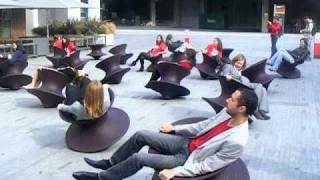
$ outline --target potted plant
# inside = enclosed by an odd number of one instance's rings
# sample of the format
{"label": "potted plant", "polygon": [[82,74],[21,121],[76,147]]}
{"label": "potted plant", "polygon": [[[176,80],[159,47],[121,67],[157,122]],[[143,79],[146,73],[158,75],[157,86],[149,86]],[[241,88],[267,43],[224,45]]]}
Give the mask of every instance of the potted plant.
{"label": "potted plant", "polygon": [[[100,35],[98,36],[103,37],[103,44],[104,42],[106,46],[109,46],[114,45],[114,36],[116,29],[116,25],[112,22],[102,21],[99,29],[100,32],[99,33]],[[101,41],[100,39],[99,42]]]}

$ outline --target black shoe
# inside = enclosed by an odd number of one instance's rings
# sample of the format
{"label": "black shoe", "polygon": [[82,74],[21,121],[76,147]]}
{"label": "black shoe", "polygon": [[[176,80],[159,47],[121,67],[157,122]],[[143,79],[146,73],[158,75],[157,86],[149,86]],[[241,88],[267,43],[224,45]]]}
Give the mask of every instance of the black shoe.
{"label": "black shoe", "polygon": [[75,179],[80,180],[99,180],[98,174],[96,173],[90,172],[80,171],[78,172],[74,172],[72,175]]}
{"label": "black shoe", "polygon": [[253,112],[255,113],[253,114],[257,119],[264,120],[264,118],[260,112],[259,111],[255,111],[257,112]]}
{"label": "black shoe", "polygon": [[144,67],[142,65],[139,70],[136,72],[143,72],[144,71]]}
{"label": "black shoe", "polygon": [[134,61],[129,65],[131,66],[135,66],[137,62],[138,61]]}
{"label": "black shoe", "polygon": [[95,168],[101,169],[102,170],[106,170],[112,166],[109,160],[105,160],[95,161],[88,158],[84,158],[85,162],[89,165]]}
{"label": "black shoe", "polygon": [[269,116],[265,113],[260,111],[260,114],[263,116],[264,120],[270,120],[270,116]]}

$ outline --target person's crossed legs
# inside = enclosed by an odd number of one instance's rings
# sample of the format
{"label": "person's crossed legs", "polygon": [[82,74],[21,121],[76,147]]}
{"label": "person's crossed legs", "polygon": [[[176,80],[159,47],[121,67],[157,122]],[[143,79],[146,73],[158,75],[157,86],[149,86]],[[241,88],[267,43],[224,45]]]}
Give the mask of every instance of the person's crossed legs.
{"label": "person's crossed legs", "polygon": [[[147,130],[143,130],[136,133],[125,143],[119,148],[109,160],[103,160],[105,164],[105,167],[101,166],[101,164],[97,167],[105,170],[105,171],[98,173],[80,172],[76,172],[72,175],[77,179],[80,180],[84,179],[89,180],[93,180],[122,179],[131,176],[144,167],[148,167],[156,169],[170,169],[184,164],[188,157],[188,139],[183,137],[174,135],[148,131]],[[137,153],[145,146],[148,146],[160,153],[160,154]],[[95,161],[89,160],[88,164],[95,167],[99,163],[102,161]]]}

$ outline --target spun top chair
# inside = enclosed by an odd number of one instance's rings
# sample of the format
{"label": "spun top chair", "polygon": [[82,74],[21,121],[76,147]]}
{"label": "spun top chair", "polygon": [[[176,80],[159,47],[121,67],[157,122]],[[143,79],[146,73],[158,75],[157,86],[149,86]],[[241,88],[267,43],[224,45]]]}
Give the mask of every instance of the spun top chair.
{"label": "spun top chair", "polygon": [[277,71],[277,73],[281,75],[283,77],[289,79],[297,79],[301,77],[301,73],[299,69],[297,67],[298,65],[304,63],[302,62],[296,62],[292,64],[288,62],[285,60],[283,60],[280,65]]}
{"label": "spun top chair", "polygon": [[196,67],[199,71],[200,72],[200,76],[204,79],[218,79],[219,75],[217,74],[216,70],[219,65],[214,58],[207,56],[209,55],[203,54],[203,62],[199,64],[196,65]]}
{"label": "spun top chair", "polygon": [[79,70],[83,69],[86,64],[89,60],[81,60],[80,57],[80,50],[75,51],[72,55],[64,57],[61,61],[61,63],[63,66],[67,66],[72,67]]}
{"label": "spun top chair", "polygon": [[185,87],[180,85],[181,80],[190,74],[189,70],[175,63],[165,62],[160,62],[156,67],[159,72],[160,76],[161,77],[159,81],[151,81],[145,86],[148,88],[160,93],[164,99],[171,99],[176,98],[182,96],[186,96],[190,94],[190,91]]}
{"label": "spun top chair", "polygon": [[67,76],[60,72],[52,69],[42,69],[39,73],[41,83],[40,87],[28,89],[26,89],[29,93],[34,95],[38,97],[42,104],[45,108],[50,108],[55,107],[65,99],[64,95],[62,93],[63,88],[70,82],[70,80]]}
{"label": "spun top chair", "polygon": [[0,78],[0,87],[7,88],[12,90],[16,90],[21,88],[23,86],[30,84],[32,80],[32,77],[28,75],[22,74],[24,70],[28,65],[28,62],[26,61],[16,61],[14,64],[10,65],[8,61],[4,62],[9,64],[3,66],[6,66],[6,70],[3,73]]}
{"label": "spun top chair", "polygon": [[[115,143],[124,136],[128,129],[130,124],[129,115],[128,117],[127,113],[120,109],[112,107],[115,97],[114,93],[109,87],[108,91],[110,99],[110,106],[106,113],[101,117],[96,119],[82,120],[76,120],[74,116],[70,113],[59,111],[60,117],[65,121],[71,124],[66,133],[66,143],[68,148],[75,151],[89,153],[94,152],[98,152],[107,149]],[[77,87],[68,86],[68,88],[72,87],[75,91]],[[76,94],[82,93],[81,89],[77,89],[80,91]],[[68,93],[67,98],[68,100]]]}
{"label": "spun top chair", "polygon": [[201,98],[204,100],[214,109],[216,113],[218,113],[227,105],[226,100],[231,97],[232,93],[236,91],[236,90],[240,88],[243,88],[252,89],[234,80],[229,80],[229,81],[223,76],[219,76],[219,81],[221,88],[221,93],[218,97],[214,98]]}
{"label": "spun top chair", "polygon": [[102,48],[106,45],[102,44],[93,44],[88,46],[91,48],[91,52],[88,54],[87,55],[92,57],[95,59],[93,60],[98,60],[103,56],[107,55],[106,54],[102,52]]}
{"label": "spun top chair", "polygon": [[122,55],[118,54],[105,59],[97,64],[96,67],[104,71],[105,72],[105,76],[101,81],[101,83],[106,84],[119,84],[121,81],[123,77],[131,68],[121,68],[120,65],[120,60],[121,56]]}
{"label": "spun top chair", "polygon": [[66,56],[66,52],[62,49],[60,48],[54,47],[53,52],[53,56],[48,56],[47,54],[46,58],[53,64],[53,68],[55,68],[55,69],[60,67],[61,66],[61,62],[64,57]]}
{"label": "spun top chair", "polygon": [[270,75],[265,72],[265,68],[267,59],[264,59],[254,64],[242,71],[242,75],[246,77],[251,81],[249,82],[255,83],[259,83],[263,85],[267,90],[269,86],[270,85],[274,78],[274,77]]}
{"label": "spun top chair", "polygon": [[126,53],[127,44],[122,44],[118,45],[110,49],[109,52],[110,53],[114,55],[118,55],[119,54],[121,55],[120,60],[120,64],[126,64],[127,60],[133,56],[133,54],[131,53]]}
{"label": "spun top chair", "polygon": [[153,57],[149,60],[151,63],[147,68],[146,71],[148,72],[152,72],[156,69],[155,68],[157,65],[159,61],[163,60],[163,55],[161,54],[157,55],[159,56]]}

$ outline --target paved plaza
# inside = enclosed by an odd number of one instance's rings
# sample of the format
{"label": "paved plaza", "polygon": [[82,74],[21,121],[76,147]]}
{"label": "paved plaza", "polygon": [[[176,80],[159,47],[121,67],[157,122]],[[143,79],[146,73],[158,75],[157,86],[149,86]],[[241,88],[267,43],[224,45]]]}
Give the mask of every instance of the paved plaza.
{"label": "paved plaza", "polygon": [[[23,89],[16,91],[0,90],[0,165],[0,180],[72,180],[72,172],[81,170],[96,171],[83,162],[83,156],[95,159],[109,158],[114,151],[138,130],[145,129],[157,131],[161,123],[189,117],[209,117],[215,114],[214,110],[200,97],[215,97],[219,95],[221,89],[218,80],[202,80],[197,69],[193,69],[190,75],[183,80],[182,84],[190,90],[191,94],[187,97],[174,100],[162,100],[158,93],[144,87],[151,74],[146,72],[137,72],[139,64],[126,74],[120,85],[111,85],[116,95],[114,106],[123,109],[128,113],[131,123],[128,131],[124,137],[110,148],[102,152],[85,154],[72,151],[67,148],[65,142],[65,134],[69,124],[59,118],[58,111],[54,108],[46,109],[42,107],[38,99]],[[320,59],[306,62],[298,67],[302,73],[302,78],[293,80],[277,78],[272,82],[268,91],[269,97],[271,121],[255,121],[250,127],[250,138],[242,158],[247,165],[252,180],[320,180],[320,174],[320,83],[319,73],[320,67]],[[270,56],[270,34],[256,33],[248,33],[191,31],[191,41],[195,48],[199,50],[204,48],[214,37],[221,37],[224,48],[234,48],[231,58],[238,53],[243,53],[251,64]],[[154,45],[156,35],[161,34],[165,35],[170,32],[177,39],[183,39],[184,30],[137,30],[123,29],[117,31],[115,44],[128,43],[127,51],[135,54],[128,62],[132,62],[139,52],[148,50]],[[279,43],[280,48],[292,49],[298,46],[301,35],[290,34],[282,37]],[[50,66],[50,62],[44,57],[29,59],[29,65],[25,72],[30,75],[39,66]],[[104,72],[94,67],[100,61],[91,61],[84,67],[91,79],[102,79]],[[138,180],[151,179],[154,170],[145,168],[127,180]],[[85,55],[90,51],[81,51],[81,58],[91,58]],[[196,61],[201,62],[202,58],[199,53]],[[104,49],[105,53],[110,47]]]}

